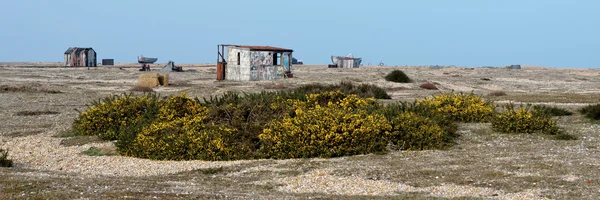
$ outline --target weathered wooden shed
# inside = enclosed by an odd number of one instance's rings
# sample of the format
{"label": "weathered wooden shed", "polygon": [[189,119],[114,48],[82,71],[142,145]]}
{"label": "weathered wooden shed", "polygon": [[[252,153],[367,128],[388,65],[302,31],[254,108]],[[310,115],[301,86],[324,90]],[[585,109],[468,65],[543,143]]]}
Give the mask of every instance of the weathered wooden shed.
{"label": "weathered wooden shed", "polygon": [[71,47],[66,50],[64,54],[65,66],[71,66],[92,67],[96,67],[97,65],[97,60],[96,53],[92,48],[86,47],[88,48],[76,47]]}
{"label": "weathered wooden shed", "polygon": [[353,57],[350,53],[350,55],[344,57],[342,56],[331,56],[332,61],[334,65],[338,68],[359,68],[360,65],[362,61],[362,58],[357,58]]}
{"label": "weathered wooden shed", "polygon": [[269,46],[248,46],[240,45],[220,44],[218,45],[217,76],[217,80],[249,81],[262,80],[269,80],[280,79],[286,77],[292,77],[292,54],[293,50],[289,49]]}

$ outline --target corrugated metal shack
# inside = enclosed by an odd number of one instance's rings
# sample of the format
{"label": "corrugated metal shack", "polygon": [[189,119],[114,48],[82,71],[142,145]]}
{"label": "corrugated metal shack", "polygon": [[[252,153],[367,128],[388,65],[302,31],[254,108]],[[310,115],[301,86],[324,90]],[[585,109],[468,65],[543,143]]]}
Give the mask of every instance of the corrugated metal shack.
{"label": "corrugated metal shack", "polygon": [[96,52],[91,48],[71,47],[66,50],[64,54],[65,66],[71,66],[76,67],[74,66],[83,67],[97,67],[97,63]]}
{"label": "corrugated metal shack", "polygon": [[291,66],[292,68],[292,54],[293,50],[289,49],[269,46],[250,46],[223,44],[218,45],[217,76],[217,80],[249,81],[262,80],[272,80],[287,77],[292,77]]}
{"label": "corrugated metal shack", "polygon": [[355,58],[352,56],[344,56],[346,57],[338,56],[331,56],[332,61],[334,65],[338,68],[359,68],[360,64],[361,64],[362,58]]}

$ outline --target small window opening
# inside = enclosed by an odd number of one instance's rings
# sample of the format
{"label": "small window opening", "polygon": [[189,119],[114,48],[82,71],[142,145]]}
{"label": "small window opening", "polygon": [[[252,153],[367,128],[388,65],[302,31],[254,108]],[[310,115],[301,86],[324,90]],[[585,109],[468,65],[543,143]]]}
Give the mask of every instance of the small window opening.
{"label": "small window opening", "polygon": [[278,64],[278,55],[279,54],[275,53],[273,55],[273,66],[279,65]]}
{"label": "small window opening", "polygon": [[241,54],[239,51],[237,54],[237,65],[241,65]]}

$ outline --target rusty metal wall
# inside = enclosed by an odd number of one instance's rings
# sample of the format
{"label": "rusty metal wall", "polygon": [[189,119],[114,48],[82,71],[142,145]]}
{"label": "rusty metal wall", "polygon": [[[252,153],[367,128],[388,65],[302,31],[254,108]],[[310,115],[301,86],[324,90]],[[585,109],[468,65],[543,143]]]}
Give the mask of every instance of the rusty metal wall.
{"label": "rusty metal wall", "polygon": [[97,66],[97,62],[96,53],[92,48],[79,48],[75,47],[73,48],[69,48],[69,50],[64,54],[65,66],[82,66],[93,67]]}
{"label": "rusty metal wall", "polygon": [[217,80],[225,80],[225,71],[227,63],[223,62],[218,62],[217,65]]}

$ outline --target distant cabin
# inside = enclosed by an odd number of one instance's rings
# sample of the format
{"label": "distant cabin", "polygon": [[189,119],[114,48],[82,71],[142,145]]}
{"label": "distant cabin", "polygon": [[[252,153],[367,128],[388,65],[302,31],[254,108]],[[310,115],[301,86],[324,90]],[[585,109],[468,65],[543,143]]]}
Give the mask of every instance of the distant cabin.
{"label": "distant cabin", "polygon": [[71,47],[66,50],[64,54],[64,58],[65,66],[80,67],[96,67],[97,65],[97,61],[96,52],[91,48]]}
{"label": "distant cabin", "polygon": [[218,46],[217,76],[217,80],[247,81],[268,80],[280,79],[285,77],[290,78],[292,77],[292,54],[293,50],[289,49],[269,46],[255,46],[233,45],[223,44]]}

